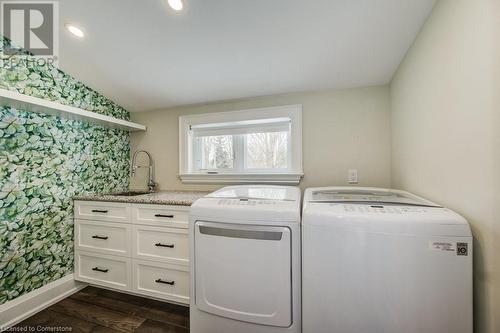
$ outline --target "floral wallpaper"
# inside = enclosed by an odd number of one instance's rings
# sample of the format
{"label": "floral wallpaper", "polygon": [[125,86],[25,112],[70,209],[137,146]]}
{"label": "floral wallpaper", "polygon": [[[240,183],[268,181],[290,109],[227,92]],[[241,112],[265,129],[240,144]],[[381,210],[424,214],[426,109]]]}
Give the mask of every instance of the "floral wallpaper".
{"label": "floral wallpaper", "polygon": [[[121,191],[128,187],[129,171],[129,132],[111,129],[78,121],[0,106],[0,304],[61,278],[73,271],[73,217],[72,195]],[[123,119],[129,119],[129,112],[51,65],[30,62],[31,55],[17,56],[19,61],[15,62],[0,55],[0,88],[46,99]],[[10,42],[0,35],[0,46],[4,47]]]}

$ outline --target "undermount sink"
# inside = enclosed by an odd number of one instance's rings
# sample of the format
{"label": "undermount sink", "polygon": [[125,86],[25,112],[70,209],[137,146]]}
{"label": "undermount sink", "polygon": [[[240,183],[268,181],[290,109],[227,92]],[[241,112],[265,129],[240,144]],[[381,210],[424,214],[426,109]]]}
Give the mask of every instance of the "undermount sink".
{"label": "undermount sink", "polygon": [[134,196],[146,194],[151,193],[147,191],[127,191],[125,192],[113,193],[109,195],[118,196]]}

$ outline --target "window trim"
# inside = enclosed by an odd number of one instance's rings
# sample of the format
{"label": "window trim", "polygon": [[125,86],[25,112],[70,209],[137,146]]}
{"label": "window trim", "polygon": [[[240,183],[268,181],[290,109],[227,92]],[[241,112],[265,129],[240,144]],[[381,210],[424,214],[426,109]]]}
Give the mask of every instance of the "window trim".
{"label": "window trim", "polygon": [[[303,176],[302,161],[302,104],[250,109],[243,110],[200,114],[179,116],[179,177],[183,183],[209,183],[213,184],[246,183],[293,184],[298,184]],[[228,172],[212,174],[208,173],[193,172],[191,169],[192,144],[191,146],[190,126],[211,123],[221,123],[235,121],[241,121],[271,118],[280,118],[287,117],[291,119],[290,133],[289,140],[291,145],[290,168],[285,172],[244,172],[232,173]]]}

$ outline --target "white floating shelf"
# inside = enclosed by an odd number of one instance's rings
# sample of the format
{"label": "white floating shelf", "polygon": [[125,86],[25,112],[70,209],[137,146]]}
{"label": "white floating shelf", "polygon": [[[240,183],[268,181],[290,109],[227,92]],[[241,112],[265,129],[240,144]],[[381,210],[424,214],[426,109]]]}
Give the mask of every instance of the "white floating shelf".
{"label": "white floating shelf", "polygon": [[74,107],[22,94],[4,89],[0,89],[0,105],[5,106],[9,106],[19,110],[38,112],[51,115],[55,115],[70,119],[85,121],[104,126],[129,131],[146,131],[146,126],[110,116],[104,115]]}

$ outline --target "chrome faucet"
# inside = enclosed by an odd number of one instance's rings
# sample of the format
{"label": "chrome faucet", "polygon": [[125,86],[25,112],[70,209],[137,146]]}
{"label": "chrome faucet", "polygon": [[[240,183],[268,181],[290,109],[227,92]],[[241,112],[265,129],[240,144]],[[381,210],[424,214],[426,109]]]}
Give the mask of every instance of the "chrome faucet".
{"label": "chrome faucet", "polygon": [[[144,167],[148,167],[148,188],[149,192],[154,192],[156,189],[156,184],[154,181],[153,165],[153,161],[151,155],[147,151],[143,150],[138,150],[134,152],[131,163],[131,177],[135,176],[136,169]],[[137,155],[142,152],[146,154],[148,158],[148,166],[140,166],[136,164],[136,159]]]}

